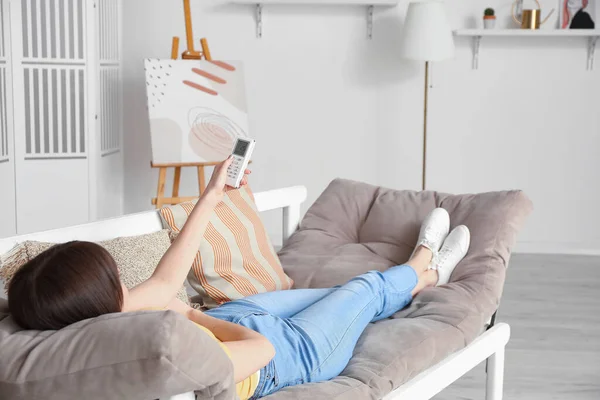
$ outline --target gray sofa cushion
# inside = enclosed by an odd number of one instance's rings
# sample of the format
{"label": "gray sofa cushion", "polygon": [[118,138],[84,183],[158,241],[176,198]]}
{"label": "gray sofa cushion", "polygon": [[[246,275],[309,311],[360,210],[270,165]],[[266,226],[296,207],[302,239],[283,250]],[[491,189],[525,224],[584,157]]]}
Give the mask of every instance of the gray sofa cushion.
{"label": "gray sofa cushion", "polygon": [[454,271],[449,284],[422,291],[407,308],[395,314],[392,318],[370,325],[360,339],[351,361],[340,377],[327,382],[288,388],[272,395],[268,399],[378,399],[410,379],[418,373],[464,347],[478,336],[499,304],[512,245],[521,226],[532,207],[528,198],[520,191],[499,192],[457,196],[431,192],[397,191],[345,180],[334,180],[308,211],[301,224],[299,231],[294,234],[279,253],[285,271],[295,282],[296,288],[327,287],[343,283],[357,275],[373,269],[382,270],[407,261],[415,245],[422,220],[434,207],[444,207],[450,214],[452,227],[463,223],[470,228],[472,240],[469,253]]}
{"label": "gray sofa cushion", "polygon": [[172,311],[123,313],[109,314],[93,319],[85,320],[58,331],[37,332],[20,329],[8,314],[7,302],[0,298],[0,399],[92,400],[97,399],[109,399],[148,400],[196,390],[202,399],[227,400],[235,398],[235,389],[231,362],[216,342],[182,316]]}

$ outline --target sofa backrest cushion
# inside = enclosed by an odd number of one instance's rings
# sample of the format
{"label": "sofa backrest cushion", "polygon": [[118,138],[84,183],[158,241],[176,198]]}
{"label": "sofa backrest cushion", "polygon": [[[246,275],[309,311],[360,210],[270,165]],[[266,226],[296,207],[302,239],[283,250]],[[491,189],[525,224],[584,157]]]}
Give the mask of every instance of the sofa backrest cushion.
{"label": "sofa backrest cushion", "polygon": [[[97,242],[108,251],[115,260],[119,271],[121,281],[130,289],[151,277],[159,262],[171,243],[168,230],[160,230],[160,231],[137,236],[123,237]],[[8,291],[8,285],[15,272],[27,262],[51,247],[56,243],[26,241],[18,244],[6,254],[0,254],[0,276],[5,282],[5,290]],[[179,299],[189,304],[189,300],[185,288],[182,286],[177,295]]]}
{"label": "sofa backrest cushion", "polygon": [[[293,282],[284,272],[264,226],[256,206],[252,192],[248,186],[227,190],[222,200],[214,209],[189,274],[188,281],[192,288],[198,292],[205,307],[212,308],[229,301],[264,292],[291,289]],[[163,207],[160,212],[164,227],[178,234],[195,206],[196,200],[171,206]]]}
{"label": "sofa backrest cushion", "polygon": [[510,191],[463,195],[451,195],[429,191],[419,192],[388,189],[341,179],[333,181],[307,212],[298,231],[294,234],[279,253],[285,271],[295,282],[297,288],[326,287],[342,284],[355,276],[370,270],[383,270],[407,261],[416,243],[421,223],[429,212],[436,207],[443,207],[450,213],[451,227],[464,224],[471,230],[471,245],[468,253],[454,271],[449,284],[422,291],[408,308],[400,312],[397,316],[426,317],[458,325],[469,342],[475,338],[498,307],[502,291],[511,248],[522,224],[532,208],[531,201],[520,191]]}

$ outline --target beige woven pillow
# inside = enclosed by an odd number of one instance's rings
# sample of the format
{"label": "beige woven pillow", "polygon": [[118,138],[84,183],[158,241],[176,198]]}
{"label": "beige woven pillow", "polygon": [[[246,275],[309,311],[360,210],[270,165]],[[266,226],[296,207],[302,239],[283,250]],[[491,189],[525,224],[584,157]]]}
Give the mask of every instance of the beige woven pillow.
{"label": "beige woven pillow", "polygon": [[[170,245],[169,230],[162,230],[158,232],[138,236],[118,238],[97,243],[103,247],[110,253],[115,260],[122,280],[126,287],[131,288],[145,281],[151,276],[162,257]],[[17,245],[5,255],[0,257],[0,276],[5,282],[5,291],[7,291],[9,283],[16,271],[27,262],[54,245],[54,243],[27,241]],[[189,300],[183,286],[178,292],[177,297],[189,305]]]}
{"label": "beige woven pillow", "polygon": [[[284,272],[278,257],[269,239],[256,207],[251,190],[246,186],[240,189],[232,189],[227,191],[223,199],[214,210],[188,277],[189,285],[200,294],[205,307],[211,308],[229,301],[260,293],[290,289],[294,283]],[[182,228],[197,201],[192,201],[162,208],[160,212],[164,227],[176,233]]]}

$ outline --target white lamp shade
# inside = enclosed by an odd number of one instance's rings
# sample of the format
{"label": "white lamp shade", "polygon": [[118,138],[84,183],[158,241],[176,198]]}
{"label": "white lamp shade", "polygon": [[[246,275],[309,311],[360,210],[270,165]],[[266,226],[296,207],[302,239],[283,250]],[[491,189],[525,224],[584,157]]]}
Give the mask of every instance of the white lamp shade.
{"label": "white lamp shade", "polygon": [[413,2],[409,4],[401,40],[401,54],[404,58],[422,61],[440,61],[454,57],[454,44],[452,31],[445,10],[444,3],[440,1],[432,0],[428,1]]}

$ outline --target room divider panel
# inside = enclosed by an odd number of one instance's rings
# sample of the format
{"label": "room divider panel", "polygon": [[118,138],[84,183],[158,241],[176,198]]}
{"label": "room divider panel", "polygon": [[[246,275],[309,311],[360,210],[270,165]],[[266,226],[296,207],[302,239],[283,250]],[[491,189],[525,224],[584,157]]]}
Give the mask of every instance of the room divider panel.
{"label": "room divider panel", "polygon": [[[18,234],[87,222],[99,218],[118,215],[122,212],[123,173],[122,146],[122,112],[120,34],[121,28],[120,13],[122,0],[1,0],[3,13],[9,15],[10,31],[4,38],[10,38],[10,56],[5,64],[12,86],[12,102],[8,101],[8,111],[3,118],[13,129],[7,128],[7,136],[14,139],[14,153],[7,163],[13,166],[16,204],[15,225]],[[0,172],[2,187],[10,172]]]}
{"label": "room divider panel", "polygon": [[12,100],[11,70],[8,62],[11,51],[10,46],[10,39],[8,7],[8,0],[0,0],[0,211],[0,237],[9,236],[16,233],[15,204],[14,156],[13,145],[13,137]]}

